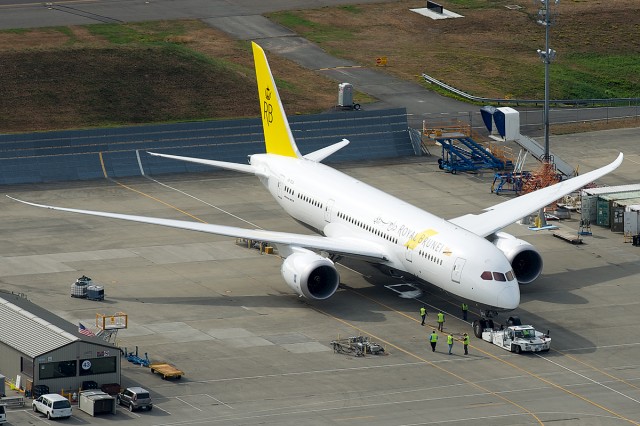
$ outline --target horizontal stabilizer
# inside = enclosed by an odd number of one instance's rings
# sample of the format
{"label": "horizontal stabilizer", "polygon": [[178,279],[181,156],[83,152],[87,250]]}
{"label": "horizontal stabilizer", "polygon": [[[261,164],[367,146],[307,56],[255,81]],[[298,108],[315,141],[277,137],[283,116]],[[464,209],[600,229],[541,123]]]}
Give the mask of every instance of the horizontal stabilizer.
{"label": "horizontal stabilizer", "polygon": [[313,152],[308,154],[304,155],[304,158],[315,162],[319,162],[341,149],[346,146],[351,142],[346,139],[342,139],[342,141]]}
{"label": "horizontal stabilizer", "polygon": [[155,156],[182,161],[195,163],[227,169],[250,174],[258,174],[253,166],[247,164],[243,164],[235,163],[204,159],[172,155],[167,154],[163,154],[148,152],[149,155]]}

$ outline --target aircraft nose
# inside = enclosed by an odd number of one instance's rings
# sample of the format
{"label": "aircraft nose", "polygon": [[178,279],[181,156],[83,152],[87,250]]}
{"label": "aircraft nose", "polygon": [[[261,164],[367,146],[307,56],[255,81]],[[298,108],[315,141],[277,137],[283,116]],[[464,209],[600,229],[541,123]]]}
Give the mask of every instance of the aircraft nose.
{"label": "aircraft nose", "polygon": [[520,293],[519,288],[517,284],[511,284],[504,289],[498,294],[497,303],[498,307],[508,310],[516,309],[518,307],[520,300]]}

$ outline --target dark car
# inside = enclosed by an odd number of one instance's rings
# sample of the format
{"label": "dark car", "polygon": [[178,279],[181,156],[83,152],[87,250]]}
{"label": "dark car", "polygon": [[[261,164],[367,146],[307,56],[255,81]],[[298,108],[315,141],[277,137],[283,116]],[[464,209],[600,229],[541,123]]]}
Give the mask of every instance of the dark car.
{"label": "dark car", "polygon": [[43,395],[51,393],[50,392],[49,387],[46,385],[34,385],[31,391],[31,395],[33,399],[36,399]]}
{"label": "dark car", "polygon": [[118,404],[126,406],[131,411],[139,409],[146,409],[151,410],[153,406],[149,391],[146,390],[140,387],[128,387],[118,394],[117,399]]}

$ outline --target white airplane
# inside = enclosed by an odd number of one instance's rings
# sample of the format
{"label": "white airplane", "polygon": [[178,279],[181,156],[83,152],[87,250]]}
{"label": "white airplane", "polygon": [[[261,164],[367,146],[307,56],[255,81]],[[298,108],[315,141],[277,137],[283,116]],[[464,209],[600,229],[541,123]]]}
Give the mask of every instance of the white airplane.
{"label": "white airplane", "polygon": [[337,256],[356,257],[426,281],[480,309],[483,315],[490,318],[498,312],[513,310],[520,304],[519,285],[529,284],[541,274],[543,262],[541,256],[532,244],[500,231],[504,227],[599,178],[617,168],[623,160],[622,153],[609,165],[563,182],[495,205],[476,215],[467,215],[445,220],[320,163],[325,158],[348,144],[345,140],[302,156],[294,141],[264,50],[254,42],[253,48],[266,148],[266,153],[250,155],[249,165],[155,153],[148,154],[172,159],[203,164],[256,175],[281,207],[292,217],[321,235],[309,235],[242,228],[175,220],[49,206],[16,200],[30,205],[57,210],[126,220],[268,242],[277,246],[278,252],[284,259],[281,270],[284,280],[298,295],[315,300],[327,299],[335,293],[340,283],[340,277],[333,260]]}

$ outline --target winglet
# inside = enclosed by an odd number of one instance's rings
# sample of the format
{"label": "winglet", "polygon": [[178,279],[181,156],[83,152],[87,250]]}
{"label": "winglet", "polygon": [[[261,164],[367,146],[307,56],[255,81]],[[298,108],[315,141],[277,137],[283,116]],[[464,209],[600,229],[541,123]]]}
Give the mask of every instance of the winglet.
{"label": "winglet", "polygon": [[254,58],[258,89],[261,109],[261,114],[266,147],[266,153],[299,158],[302,157],[296,145],[289,126],[284,109],[279,96],[264,50],[256,43],[252,41],[252,46]]}

